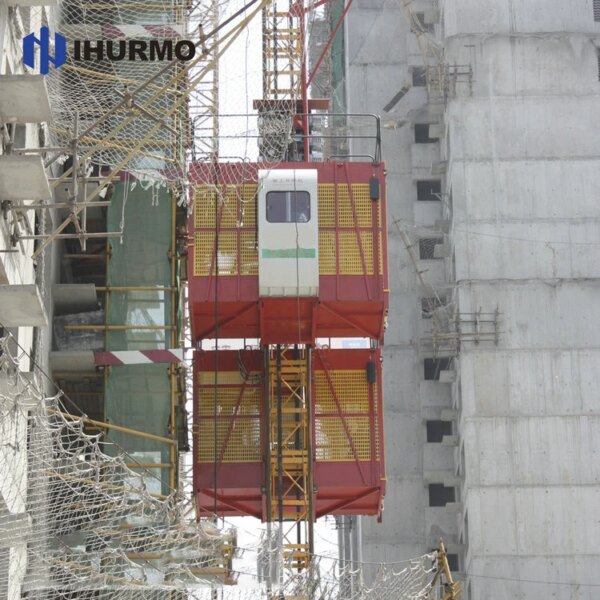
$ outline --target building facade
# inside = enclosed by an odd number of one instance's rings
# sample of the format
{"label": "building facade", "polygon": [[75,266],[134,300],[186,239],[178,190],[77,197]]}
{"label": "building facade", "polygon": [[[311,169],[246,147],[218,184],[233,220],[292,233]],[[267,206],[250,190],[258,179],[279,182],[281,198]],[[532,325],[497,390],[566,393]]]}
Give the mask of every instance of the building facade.
{"label": "building facade", "polygon": [[388,490],[383,526],[363,522],[364,559],[372,562],[402,560],[433,548],[443,536],[456,574],[464,580],[466,598],[591,598],[597,550],[592,543],[600,523],[594,512],[600,493],[596,444],[600,406],[594,397],[598,351],[595,314],[598,285],[598,169],[600,5],[590,0],[577,0],[569,3],[449,0],[438,3],[416,0],[403,6],[365,1],[352,8],[348,25],[348,99],[351,110],[382,113],[389,191],[391,309],[385,357]]}

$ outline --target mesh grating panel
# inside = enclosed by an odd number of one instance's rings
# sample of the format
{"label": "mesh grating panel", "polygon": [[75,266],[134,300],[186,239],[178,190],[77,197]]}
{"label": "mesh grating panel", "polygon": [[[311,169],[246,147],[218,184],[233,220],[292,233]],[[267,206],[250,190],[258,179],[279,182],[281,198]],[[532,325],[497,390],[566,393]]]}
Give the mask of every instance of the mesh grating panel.
{"label": "mesh grating panel", "polygon": [[[217,385],[226,385],[231,384],[240,386],[244,383],[242,377],[239,371],[219,371],[217,381]],[[198,373],[198,382],[199,386],[210,386],[214,385],[214,372],[210,371],[203,371]]]}
{"label": "mesh grating panel", "polygon": [[[369,385],[364,372],[355,370],[337,370],[329,372],[329,376],[339,402],[342,413],[369,413]],[[315,385],[315,414],[330,413],[337,413],[338,411],[326,374],[322,371],[316,371],[314,375]],[[378,393],[375,387],[374,394]]]}
{"label": "mesh grating panel", "polygon": [[[315,428],[316,446],[315,451],[316,459],[322,461],[354,461],[355,457],[342,420],[338,417],[315,417]],[[370,460],[371,455],[370,448],[370,426],[368,417],[347,417],[345,420],[355,449],[359,460],[364,461]]]}
{"label": "mesh grating panel", "polygon": [[319,273],[322,275],[336,275],[336,263],[335,232],[331,231],[327,231],[319,230]]}
{"label": "mesh grating panel", "polygon": [[194,255],[193,272],[194,276],[207,276],[211,269],[211,258],[213,254],[214,244],[214,235],[209,232],[195,232],[194,237]]}
{"label": "mesh grating panel", "polygon": [[336,209],[335,188],[334,184],[322,184],[318,185],[319,223],[320,227],[336,227],[336,213],[339,227],[355,227],[355,223],[360,227],[372,227],[372,201],[370,197],[369,184],[352,184],[352,191],[357,222],[355,222],[348,186],[344,184],[338,185],[337,212]]}
{"label": "mesh grating panel", "polygon": [[360,460],[370,460],[371,456],[370,438],[372,429],[375,433],[375,454],[378,461],[380,456],[377,411],[377,402],[378,392],[377,385],[373,385],[374,411],[374,424],[369,413],[369,385],[364,372],[355,370],[332,370],[328,373],[344,419],[340,415],[327,376],[323,370],[314,372],[315,392],[315,414],[316,454],[317,460],[332,461],[356,460],[344,425],[345,421]]}
{"label": "mesh grating panel", "polygon": [[[260,418],[240,418],[235,421],[234,426],[230,429],[230,419],[219,420],[217,424],[217,457],[220,458],[224,440],[229,435],[222,461],[224,463],[261,462],[261,443]],[[198,462],[214,462],[214,429],[213,421],[208,419],[202,419],[199,424],[198,431]]]}
{"label": "mesh grating panel", "polygon": [[[214,233],[209,231],[195,232],[194,237],[194,265],[193,272],[194,276],[208,276],[211,272],[211,265],[214,247]],[[238,249],[237,240],[237,232],[227,232],[221,231],[219,235],[219,261],[218,265],[219,271],[219,276],[229,276],[237,274],[237,253]]]}
{"label": "mesh grating panel", "polygon": [[240,233],[240,275],[258,275],[258,255],[256,233],[255,231],[246,231],[242,230]]}
{"label": "mesh grating panel", "polygon": [[[240,206],[239,197],[241,196],[241,192],[237,186],[222,186],[221,191],[220,222],[220,228],[234,228],[238,226],[240,213]],[[214,223],[214,211],[213,213],[213,225]]]}
{"label": "mesh grating panel", "polygon": [[256,232],[256,185],[228,185],[219,187],[218,192],[212,186],[197,186],[195,192],[194,227],[203,231],[196,231],[194,235],[194,276],[210,276],[212,257],[214,250],[215,200],[218,196],[220,207],[219,262],[219,276],[248,275],[258,275],[258,258]]}
{"label": "mesh grating panel", "polygon": [[[373,228],[373,202],[370,198],[369,184],[352,184],[352,194],[354,202],[354,212],[347,184],[338,184],[337,208],[336,209],[335,184],[319,184],[319,258],[321,275],[334,275],[338,272],[336,268],[336,238],[338,242],[340,258],[339,275],[364,275],[363,270],[356,228]],[[373,240],[373,232],[361,230],[359,234],[362,243],[367,275],[373,275],[375,271]],[[378,237],[379,249],[379,273],[383,273],[383,253],[381,233]],[[377,225],[381,226],[381,203],[377,203],[376,210]],[[337,230],[327,229],[336,227],[337,217]]]}
{"label": "mesh grating panel", "polygon": [[[217,396],[217,412],[220,417],[233,416],[239,401],[240,403],[237,412],[238,415],[259,415],[261,398],[259,389],[255,387],[245,389],[240,399],[241,387],[232,387],[226,388],[219,385]],[[214,413],[214,389],[211,385],[199,390],[199,412],[201,417],[213,417]]]}
{"label": "mesh grating panel", "polygon": [[359,227],[372,227],[372,201],[370,197],[368,184],[352,184],[352,192],[354,203],[354,210],[356,213],[356,222],[354,217],[348,186],[344,185],[338,186],[338,222],[340,227],[354,227],[356,223]]}
{"label": "mesh grating panel", "polygon": [[215,222],[215,198],[219,198],[220,222],[220,228],[252,228],[256,226],[256,195],[257,185],[244,184],[246,185],[234,185],[218,186],[218,190],[213,186],[199,186],[195,187],[194,222],[195,228],[213,229]]}
{"label": "mesh grating panel", "polygon": [[[221,371],[218,375],[217,402],[217,457],[223,456],[223,462],[257,462],[261,460],[261,426],[260,422],[262,395],[260,386],[255,385],[247,385],[243,388],[243,381],[238,371]],[[203,462],[214,462],[214,450],[214,371],[204,371],[198,374],[199,385],[198,392],[198,413],[200,417],[198,425],[198,461]],[[227,444],[223,454],[223,443],[227,438]],[[249,376],[255,376],[259,373],[253,372]]]}
{"label": "mesh grating panel", "polygon": [[214,227],[215,216],[214,212],[215,208],[215,198],[217,194],[216,190],[212,187],[206,186],[200,186],[195,188],[194,217],[194,224],[195,228],[208,227],[210,222],[213,225],[209,225]]}
{"label": "mesh grating panel", "polygon": [[241,204],[241,213],[243,228],[256,228],[257,200],[257,185],[243,185],[241,188],[240,198]]}
{"label": "mesh grating panel", "polygon": [[[358,240],[355,231],[339,231],[339,248],[340,274],[345,275],[363,275],[363,268]],[[360,236],[367,274],[373,274],[374,270],[373,257],[373,236],[371,232],[361,231]]]}
{"label": "mesh grating panel", "polygon": [[335,227],[335,209],[334,184],[318,184],[318,211],[319,227]]}

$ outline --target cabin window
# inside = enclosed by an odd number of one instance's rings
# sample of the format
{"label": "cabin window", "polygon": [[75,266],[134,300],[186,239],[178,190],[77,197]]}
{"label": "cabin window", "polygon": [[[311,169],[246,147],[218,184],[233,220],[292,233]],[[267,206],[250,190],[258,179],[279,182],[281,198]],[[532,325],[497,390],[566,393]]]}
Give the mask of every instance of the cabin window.
{"label": "cabin window", "polygon": [[266,194],[266,217],[268,222],[273,223],[305,223],[310,221],[310,194],[305,191],[271,191]]}

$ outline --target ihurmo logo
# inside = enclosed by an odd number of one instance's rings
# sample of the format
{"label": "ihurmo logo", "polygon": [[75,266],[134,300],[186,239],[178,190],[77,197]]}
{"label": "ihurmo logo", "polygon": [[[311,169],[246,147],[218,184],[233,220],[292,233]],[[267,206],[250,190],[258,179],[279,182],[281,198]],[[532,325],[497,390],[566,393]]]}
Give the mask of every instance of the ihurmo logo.
{"label": "ihurmo logo", "polygon": [[[121,40],[112,40],[73,40],[70,58],[73,62],[126,61],[157,61],[178,59],[185,62],[193,59],[196,52],[196,45],[190,40],[174,41],[170,39],[162,40],[153,39],[149,40],[133,39]],[[44,75],[48,73],[50,62],[57,68],[66,63],[67,53],[67,39],[59,33],[54,34],[54,56],[50,56],[50,33],[48,27],[41,27],[39,39],[32,33],[23,38],[23,63],[31,68],[35,68],[35,45],[40,45],[40,72]]]}
{"label": "ihurmo logo", "polygon": [[40,37],[38,38],[32,33],[23,38],[23,63],[31,68],[35,68],[35,44],[40,45],[40,73],[44,75],[48,74],[49,70],[49,64],[51,63],[58,68],[66,62],[67,39],[57,32],[54,36],[54,56],[50,56],[50,33],[48,28],[44,26],[40,30]]}

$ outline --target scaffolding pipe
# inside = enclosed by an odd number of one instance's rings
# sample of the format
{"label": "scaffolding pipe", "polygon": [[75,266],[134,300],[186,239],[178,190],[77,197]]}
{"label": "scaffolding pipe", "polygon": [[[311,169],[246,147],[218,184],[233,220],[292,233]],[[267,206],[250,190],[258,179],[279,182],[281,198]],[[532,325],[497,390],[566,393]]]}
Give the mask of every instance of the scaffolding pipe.
{"label": "scaffolding pipe", "polygon": [[136,436],[172,444],[176,444],[177,440],[125,427],[91,419],[87,417],[79,417],[66,412],[53,410],[49,412],[59,413],[65,418],[74,421],[80,421],[87,424],[96,426],[101,429],[106,429],[118,431]]}

